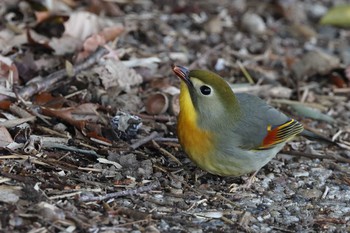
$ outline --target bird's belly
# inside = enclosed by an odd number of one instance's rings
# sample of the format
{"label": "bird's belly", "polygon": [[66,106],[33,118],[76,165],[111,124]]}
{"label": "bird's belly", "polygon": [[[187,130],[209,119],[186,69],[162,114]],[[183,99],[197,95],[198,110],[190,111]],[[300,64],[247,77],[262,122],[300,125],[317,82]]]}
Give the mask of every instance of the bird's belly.
{"label": "bird's belly", "polygon": [[224,176],[238,176],[257,171],[265,165],[283,148],[284,144],[278,145],[272,149],[268,150],[255,151],[251,151],[236,149],[227,153],[219,152],[215,155],[211,156],[215,158],[215,160],[213,164],[215,164],[214,170],[218,172],[212,172],[212,173]]}

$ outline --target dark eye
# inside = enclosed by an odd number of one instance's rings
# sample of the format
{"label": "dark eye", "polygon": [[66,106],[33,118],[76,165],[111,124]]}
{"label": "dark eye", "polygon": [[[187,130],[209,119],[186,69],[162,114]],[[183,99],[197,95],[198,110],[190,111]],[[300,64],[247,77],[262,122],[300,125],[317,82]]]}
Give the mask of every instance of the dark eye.
{"label": "dark eye", "polygon": [[211,88],[208,86],[204,85],[203,84],[200,88],[201,93],[204,95],[210,95],[211,93]]}

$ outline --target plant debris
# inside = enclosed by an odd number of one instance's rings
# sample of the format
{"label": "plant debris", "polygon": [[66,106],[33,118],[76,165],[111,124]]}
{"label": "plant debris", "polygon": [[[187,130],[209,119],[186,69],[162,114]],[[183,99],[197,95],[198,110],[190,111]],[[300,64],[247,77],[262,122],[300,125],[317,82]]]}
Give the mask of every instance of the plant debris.
{"label": "plant debris", "polygon": [[[0,227],[3,232],[238,232],[350,232],[350,35],[347,31],[349,6],[340,1],[282,1],[230,0],[210,1],[98,1],[94,0],[72,1],[39,1],[5,0],[0,5],[0,180]],[[339,147],[299,138],[289,142],[281,152],[252,178],[248,174],[241,177],[221,177],[208,174],[194,165],[183,152],[176,137],[176,117],[179,112],[179,81],[171,72],[172,63],[195,69],[206,69],[214,71],[225,78],[235,92],[245,92],[257,95],[302,123],[308,129],[336,142]],[[252,182],[248,189],[246,182]]]}

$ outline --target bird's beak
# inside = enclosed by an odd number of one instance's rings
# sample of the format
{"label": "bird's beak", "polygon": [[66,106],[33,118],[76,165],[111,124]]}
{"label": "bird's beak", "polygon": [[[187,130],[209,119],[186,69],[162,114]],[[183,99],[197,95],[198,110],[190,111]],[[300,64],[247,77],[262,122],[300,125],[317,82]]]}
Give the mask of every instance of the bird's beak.
{"label": "bird's beak", "polygon": [[190,87],[193,86],[193,85],[189,77],[189,70],[186,68],[182,66],[180,66],[172,65],[172,69],[174,73]]}

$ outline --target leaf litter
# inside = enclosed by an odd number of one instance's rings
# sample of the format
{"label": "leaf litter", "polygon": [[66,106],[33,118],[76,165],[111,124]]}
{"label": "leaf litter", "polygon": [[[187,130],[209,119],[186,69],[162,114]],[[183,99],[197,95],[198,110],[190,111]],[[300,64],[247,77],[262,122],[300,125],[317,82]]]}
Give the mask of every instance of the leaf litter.
{"label": "leaf litter", "polygon": [[[6,1],[1,5],[0,16],[4,24],[0,25],[0,123],[1,138],[0,172],[1,230],[8,232],[209,232],[217,231],[254,232],[344,232],[350,231],[350,172],[348,168],[350,159],[349,42],[345,17],[334,17],[335,11],[347,13],[347,6],[338,11],[341,1],[275,1],[271,2],[228,0],[189,3],[166,1],[21,1]],[[236,178],[212,176],[195,167],[182,151],[176,137],[176,117],[179,111],[178,103],[179,85],[170,68],[174,63],[192,68],[209,69],[217,72],[231,84],[234,91],[252,93],[299,120],[308,128],[336,141],[343,149],[298,138],[287,144],[281,153],[260,171],[250,189],[244,189],[244,183],[249,179],[249,175]]]}

